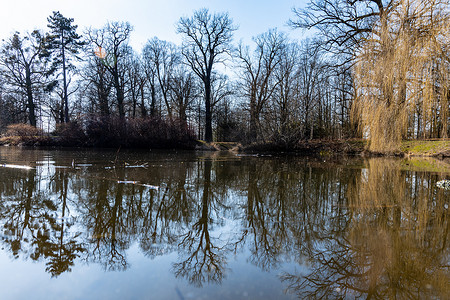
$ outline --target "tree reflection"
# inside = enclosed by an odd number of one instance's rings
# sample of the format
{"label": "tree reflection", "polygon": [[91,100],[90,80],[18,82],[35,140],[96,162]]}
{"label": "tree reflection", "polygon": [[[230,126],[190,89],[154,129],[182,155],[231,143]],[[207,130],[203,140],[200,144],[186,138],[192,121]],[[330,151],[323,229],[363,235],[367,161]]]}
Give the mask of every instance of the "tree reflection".
{"label": "tree reflection", "polygon": [[[278,220],[277,216],[284,216],[283,205],[277,207],[277,204],[281,204],[285,202],[283,187],[283,179],[280,179],[278,187],[275,190],[280,193],[277,197],[272,197],[271,192],[276,183],[272,181],[276,177],[266,176],[262,174],[271,174],[270,170],[263,168],[257,169],[257,165],[253,164],[249,166],[248,181],[246,213],[247,219],[247,227],[250,231],[252,238],[252,252],[251,261],[258,266],[266,270],[273,268],[278,264],[277,260],[281,251],[281,246],[286,238],[286,233],[283,220]],[[244,234],[249,233],[245,229]]]}
{"label": "tree reflection", "polygon": [[51,227],[54,232],[54,241],[51,240],[49,235],[41,235],[39,243],[47,249],[49,260],[46,265],[47,265],[46,271],[52,274],[52,276],[57,276],[67,271],[70,271],[75,259],[79,257],[79,253],[86,251],[82,242],[79,242],[78,239],[81,234],[80,232],[74,233],[70,232],[70,227],[74,224],[70,217],[70,211],[68,207],[67,198],[69,181],[68,174],[65,170],[55,172],[55,178],[53,178],[51,182],[56,182],[56,193],[59,193],[57,208],[61,208],[60,212],[56,208],[56,216],[59,212],[60,215],[56,218],[55,222],[51,222]]}
{"label": "tree reflection", "polygon": [[[53,197],[49,197],[51,187],[46,186],[44,176],[34,169],[27,172],[25,177],[4,180],[19,190],[17,194],[5,197],[0,208],[0,218],[4,223],[4,242],[8,244],[13,254],[17,259],[22,252],[25,257],[29,256],[32,260],[46,259],[47,270],[53,276],[57,276],[66,271],[70,271],[75,259],[85,250],[77,240],[79,234],[75,234],[68,240],[64,237],[69,234],[69,230],[72,224],[68,221],[66,213],[67,209],[67,197],[68,179],[66,174],[61,173],[62,180],[53,182],[62,182],[62,186],[56,188],[55,192],[60,193],[59,198],[60,203],[54,203]],[[58,211],[61,206],[61,212]]]}
{"label": "tree reflection", "polygon": [[[70,271],[78,262],[99,262],[107,271],[126,270],[129,266],[127,252],[135,244],[145,256],[152,259],[178,251],[178,260],[172,264],[173,274],[195,285],[220,284],[226,279],[228,262],[234,256],[244,256],[247,261],[264,271],[275,272],[297,268],[299,272],[286,271],[281,278],[288,290],[302,298],[420,298],[445,297],[449,294],[448,281],[449,234],[448,209],[449,191],[435,188],[436,180],[444,179],[435,173],[412,171],[400,160],[377,159],[324,163],[312,159],[278,158],[233,158],[218,156],[166,162],[145,168],[126,168],[124,163],[113,169],[95,166],[78,169],[70,167],[55,168],[54,164],[70,165],[71,161],[55,161],[28,171],[3,169],[0,175],[0,223],[2,227],[2,244],[13,257],[21,257],[43,262],[47,272],[54,276]],[[157,190],[133,181],[160,186]]]}
{"label": "tree reflection", "polygon": [[[38,230],[41,223],[48,225],[52,220],[48,212],[54,210],[53,203],[46,201],[42,201],[37,195],[36,170],[30,170],[21,174],[17,177],[13,176],[14,181],[3,181],[4,189],[4,195],[2,198],[0,216],[4,223],[4,241],[9,247],[13,255],[17,258],[21,251],[30,251],[30,249],[26,249],[22,243],[33,239],[41,233]],[[1,174],[7,177],[12,171],[8,170]],[[36,254],[40,253],[39,249],[36,249]]]}
{"label": "tree reflection", "polygon": [[[89,252],[89,258],[96,262],[102,263],[107,270],[125,270],[128,264],[126,259],[125,252],[129,244],[129,236],[127,233],[127,227],[124,219],[126,213],[123,202],[124,192],[124,184],[115,183],[105,180],[95,181],[94,189],[89,192],[89,198],[84,207],[84,221],[90,240],[91,248]],[[107,193],[112,190],[111,194]]]}
{"label": "tree reflection", "polygon": [[[347,187],[347,209],[340,218],[347,218],[348,225],[340,232],[331,232],[331,227],[316,233],[317,238],[313,246],[307,249],[307,255],[311,263],[311,272],[304,276],[296,274],[285,274],[281,279],[289,284],[289,290],[296,293],[303,298],[323,298],[364,297],[377,299],[408,298],[428,298],[443,295],[449,295],[448,284],[449,279],[446,264],[449,255],[446,243],[448,232],[448,221],[444,206],[446,201],[443,192],[433,189],[436,178],[428,173],[402,172],[398,161],[379,159],[371,159],[369,163],[369,168],[364,170],[359,177]],[[323,219],[324,223],[332,224],[335,217],[324,214]]]}
{"label": "tree reflection", "polygon": [[212,161],[207,159],[204,163],[203,182],[203,187],[199,209],[200,209],[200,215],[197,221],[193,225],[191,230],[181,236],[179,245],[184,251],[185,256],[182,261],[174,264],[173,267],[175,275],[187,278],[189,282],[197,286],[201,286],[205,282],[212,282],[221,283],[224,277],[224,270],[226,263],[226,258],[225,253],[228,249],[226,244],[222,246],[216,246],[215,242],[211,236],[209,226],[212,221],[210,216],[212,203],[218,200],[212,191],[211,184],[211,177]]}
{"label": "tree reflection", "polygon": [[188,172],[192,169],[192,164],[183,163],[168,177],[165,183],[165,188],[161,191],[150,190],[147,195],[148,201],[143,205],[142,212],[143,217],[141,229],[141,240],[140,245],[146,255],[152,258],[168,253],[176,249],[177,237],[182,229],[190,222],[195,200],[186,188]]}

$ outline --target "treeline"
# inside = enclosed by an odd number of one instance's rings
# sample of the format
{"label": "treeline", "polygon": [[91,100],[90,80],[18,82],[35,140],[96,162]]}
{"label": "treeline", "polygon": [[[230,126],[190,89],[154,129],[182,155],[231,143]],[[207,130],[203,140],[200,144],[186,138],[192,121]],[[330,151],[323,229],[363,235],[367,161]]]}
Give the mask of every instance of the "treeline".
{"label": "treeline", "polygon": [[128,22],[109,22],[102,28],[87,28],[80,34],[74,20],[55,12],[48,19],[48,32],[36,30],[30,33],[15,33],[2,42],[0,57],[0,129],[14,123],[26,123],[51,131],[56,126],[58,132],[71,132],[65,128],[74,122],[84,135],[87,129],[100,122],[110,135],[118,130],[108,130],[110,123],[119,124],[126,136],[129,124],[149,123],[148,119],[180,129],[180,134],[207,140],[273,143],[288,148],[293,148],[303,139],[369,137],[372,150],[395,149],[402,138],[446,138],[449,134],[449,69],[449,4],[439,0],[397,0],[386,4],[378,0],[367,0],[352,2],[340,0],[311,0],[306,10],[295,10],[290,25],[295,28],[316,28],[317,37],[299,42],[292,40],[283,32],[273,29],[254,37],[251,45],[233,43],[233,33],[238,29],[227,13],[211,13],[206,9],[197,10],[191,17],[181,17],[176,29],[184,41],[179,45],[153,37],[138,53],[128,42],[133,29]]}

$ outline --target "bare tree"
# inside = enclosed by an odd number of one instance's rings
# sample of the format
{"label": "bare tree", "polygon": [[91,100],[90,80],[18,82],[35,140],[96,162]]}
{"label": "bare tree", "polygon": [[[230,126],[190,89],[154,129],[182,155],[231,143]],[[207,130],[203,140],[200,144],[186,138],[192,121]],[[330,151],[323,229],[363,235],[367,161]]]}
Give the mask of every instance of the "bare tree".
{"label": "bare tree", "polygon": [[159,86],[160,91],[167,109],[169,119],[172,119],[172,107],[170,104],[169,98],[170,82],[176,65],[180,63],[180,55],[176,46],[170,42],[164,41],[155,37],[148,41],[143,50],[143,57],[150,69],[154,70]]}
{"label": "bare tree", "polygon": [[89,100],[89,104],[94,108],[90,111],[97,114],[99,113],[102,117],[106,117],[110,116],[110,97],[112,86],[112,80],[111,75],[106,68],[105,64],[101,60],[96,57],[92,51],[86,51],[88,54],[86,60],[85,58],[86,63],[81,72],[81,75],[83,79],[85,93]]}
{"label": "bare tree", "polygon": [[300,79],[300,95],[301,109],[303,117],[304,127],[305,130],[309,129],[310,133],[310,139],[312,139],[314,134],[313,129],[314,129],[313,110],[319,101],[318,88],[321,72],[321,65],[319,53],[309,46],[309,42],[307,40],[302,46],[302,53],[300,59],[300,66],[298,72],[298,76]]}
{"label": "bare tree", "polygon": [[[446,137],[448,130],[449,102],[448,104],[449,68],[448,42],[450,38],[450,5],[448,1],[434,0],[421,1],[415,0],[399,0],[397,4],[374,29],[372,35],[364,44],[357,56],[357,63],[354,69],[356,84],[356,99],[353,112],[359,121],[361,132],[370,138],[370,149],[374,151],[396,151],[400,146],[401,140],[407,136],[408,132],[415,132],[416,122],[420,122],[423,131],[428,133],[425,137]],[[418,106],[425,114],[416,115]],[[408,130],[408,126],[412,126],[412,130]]]}
{"label": "bare tree", "polygon": [[195,12],[191,18],[181,17],[178,23],[177,32],[183,35],[183,46],[182,53],[187,63],[201,80],[204,86],[205,106],[205,140],[209,142],[213,140],[212,129],[211,92],[211,84],[213,69],[217,63],[222,63],[226,55],[230,53],[231,44],[233,33],[237,28],[233,24],[227,13],[222,13],[211,15],[207,9],[202,9]]}
{"label": "bare tree", "polygon": [[271,101],[272,114],[271,119],[272,137],[276,142],[285,146],[290,146],[295,144],[302,135],[300,120],[300,92],[299,94],[300,85],[298,73],[300,58],[300,48],[298,44],[293,42],[288,42],[283,48],[280,53],[280,63],[276,66],[274,75],[277,85]]}
{"label": "bare tree", "polygon": [[198,85],[195,81],[194,75],[183,67],[179,67],[175,72],[172,77],[170,87],[170,96],[172,104],[173,110],[178,113],[178,117],[182,122],[187,123],[188,115],[188,109],[192,106],[193,102],[198,95]]}
{"label": "bare tree", "polygon": [[379,0],[311,0],[305,9],[293,9],[297,19],[290,20],[290,25],[295,28],[308,29],[316,28],[319,32],[320,39],[315,40],[315,46],[337,54],[344,54],[347,58],[346,62],[353,57],[354,51],[360,47],[365,38],[371,34],[378,22],[385,19],[386,15],[392,11],[398,3],[398,0],[387,1]]}
{"label": "bare tree", "polygon": [[127,44],[129,36],[132,30],[132,26],[127,22],[109,22],[101,29],[89,29],[87,33],[89,40],[93,45],[97,55],[113,78],[113,84],[116,92],[117,104],[120,119],[125,117],[124,100],[124,67],[122,63],[124,58],[131,53]]}
{"label": "bare tree", "polygon": [[7,86],[24,94],[26,99],[26,105],[28,112],[28,120],[32,126],[36,126],[37,122],[36,113],[36,105],[35,98],[36,90],[44,87],[48,68],[46,68],[45,59],[40,59],[48,54],[45,45],[45,38],[40,31],[36,30],[29,34],[22,36],[17,32],[12,35],[9,39],[4,42],[1,51],[0,66],[3,78]]}
{"label": "bare tree", "polygon": [[260,119],[260,115],[264,107],[271,97],[278,83],[274,75],[274,71],[280,60],[280,54],[286,42],[286,36],[276,30],[271,30],[254,38],[256,44],[256,48],[252,56],[249,52],[249,47],[246,47],[241,44],[238,49],[238,55],[241,69],[240,76],[243,82],[244,96],[249,99],[250,119],[250,140],[256,140],[258,137],[258,130]]}
{"label": "bare tree", "polygon": [[[135,119],[138,109],[140,105],[141,114],[146,115],[144,99],[144,93],[143,89],[146,79],[140,58],[133,50],[131,55],[127,57],[128,62],[126,70],[127,82],[127,93],[131,100],[131,116]],[[139,97],[142,103],[138,104]]]}

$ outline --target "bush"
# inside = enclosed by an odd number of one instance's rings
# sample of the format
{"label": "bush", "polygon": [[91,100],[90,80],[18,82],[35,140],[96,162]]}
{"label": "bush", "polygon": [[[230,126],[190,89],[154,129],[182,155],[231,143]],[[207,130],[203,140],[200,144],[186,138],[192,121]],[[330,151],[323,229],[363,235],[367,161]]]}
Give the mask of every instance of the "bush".
{"label": "bush", "polygon": [[273,144],[278,146],[281,149],[287,150],[294,149],[299,142],[303,136],[302,131],[302,127],[300,123],[292,122],[280,129],[273,132],[271,136],[270,140]]}
{"label": "bush", "polygon": [[23,145],[27,145],[31,146],[38,145],[45,145],[49,142],[48,136],[44,134],[43,130],[40,129],[27,124],[12,124],[8,125],[4,134],[4,137],[0,139],[0,144]]}
{"label": "bush", "polygon": [[86,131],[87,143],[92,146],[97,147],[111,147],[122,146],[122,144],[126,144],[126,139],[125,128],[126,124],[125,120],[120,120],[120,118],[114,117],[90,116],[86,121]]}
{"label": "bush", "polygon": [[116,147],[120,146],[124,147],[143,148],[194,148],[195,142],[195,136],[188,128],[185,122],[177,120],[169,121],[159,117],[150,117],[134,119],[106,118],[105,117],[91,116],[86,122],[86,133],[88,144],[97,147]]}
{"label": "bush", "polygon": [[44,132],[40,129],[30,125],[26,124],[10,124],[12,125],[8,125],[5,134],[5,136],[11,137],[14,136],[23,137],[21,138],[29,137],[42,136]]}
{"label": "bush", "polygon": [[75,122],[64,123],[56,124],[55,132],[54,130],[53,134],[57,136],[57,140],[58,144],[65,146],[83,146],[86,142],[86,136],[80,123],[75,121]]}

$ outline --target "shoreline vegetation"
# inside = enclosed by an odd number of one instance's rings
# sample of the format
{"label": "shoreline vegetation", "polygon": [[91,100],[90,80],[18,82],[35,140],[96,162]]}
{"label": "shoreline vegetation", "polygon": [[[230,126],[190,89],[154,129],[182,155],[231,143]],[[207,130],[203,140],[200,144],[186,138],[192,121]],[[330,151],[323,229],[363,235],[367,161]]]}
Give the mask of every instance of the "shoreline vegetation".
{"label": "shoreline vegetation", "polygon": [[97,120],[96,124],[90,124],[85,131],[76,123],[62,124],[52,133],[46,133],[34,127],[23,124],[16,124],[8,126],[8,130],[0,137],[0,146],[40,147],[74,147],[97,148],[115,148],[120,147],[130,149],[177,149],[207,151],[226,151],[234,153],[244,153],[259,154],[268,153],[285,154],[290,153],[298,155],[327,157],[336,156],[386,156],[409,157],[431,157],[443,159],[450,157],[450,139],[416,140],[403,140],[400,149],[394,152],[373,152],[368,149],[368,141],[361,139],[323,139],[303,140],[289,146],[273,142],[248,143],[230,142],[207,142],[196,139],[194,134],[179,124],[166,123],[161,120],[152,119],[139,122],[128,122],[126,128],[122,127],[120,122],[108,122]]}
{"label": "shoreline vegetation", "polygon": [[[48,30],[37,30],[27,33],[14,33],[0,43],[0,131],[2,144],[32,146],[113,148],[225,150],[232,152],[311,155],[322,157],[338,155],[385,156],[420,156],[449,157],[450,117],[450,79],[449,72],[450,6],[448,1],[402,0],[376,4],[372,1],[357,2],[310,0],[304,9],[295,9],[289,23],[292,28],[317,30],[318,35],[311,39],[293,40],[284,32],[273,28],[253,37],[251,44],[236,43],[233,36],[238,27],[227,12],[210,12],[207,7],[194,11],[192,15],[180,17],[175,30],[181,37],[180,45],[152,36],[140,50],[132,48],[128,42],[134,28],[128,21],[109,21],[103,27],[78,30],[74,18],[67,18],[57,11],[48,17]],[[222,72],[218,65],[233,72]]]}

